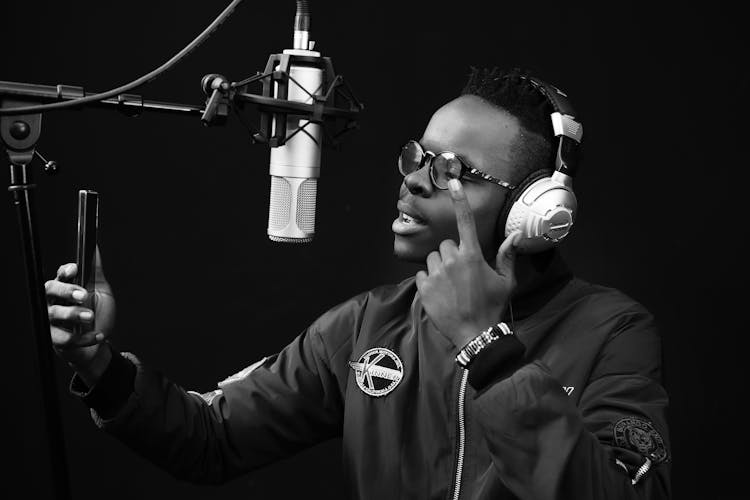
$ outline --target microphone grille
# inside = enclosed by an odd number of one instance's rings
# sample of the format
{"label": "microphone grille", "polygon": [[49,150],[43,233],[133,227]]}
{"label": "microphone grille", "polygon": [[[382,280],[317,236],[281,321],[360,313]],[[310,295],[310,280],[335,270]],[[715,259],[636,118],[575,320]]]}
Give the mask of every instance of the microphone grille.
{"label": "microphone grille", "polygon": [[290,183],[283,177],[271,176],[270,210],[269,211],[269,229],[276,230],[280,230],[284,228],[288,225],[289,219],[292,193]]}
{"label": "microphone grille", "polygon": [[309,178],[302,183],[299,188],[297,202],[297,208],[296,219],[298,227],[305,232],[314,232],[315,228],[315,214],[316,204],[317,182],[317,178]]}

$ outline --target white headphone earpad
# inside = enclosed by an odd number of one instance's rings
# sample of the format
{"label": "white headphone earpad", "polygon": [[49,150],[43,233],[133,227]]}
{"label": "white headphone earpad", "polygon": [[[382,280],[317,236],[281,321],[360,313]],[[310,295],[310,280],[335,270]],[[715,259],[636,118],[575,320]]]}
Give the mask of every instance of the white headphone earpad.
{"label": "white headphone earpad", "polygon": [[514,202],[510,210],[506,221],[505,232],[506,237],[514,231],[521,231],[525,236],[525,229],[524,225],[530,208],[519,199]]}
{"label": "white headphone earpad", "polygon": [[[505,233],[506,237],[514,231],[521,231],[523,237],[518,246],[518,252],[523,253],[537,253],[553,247],[568,234],[573,223],[577,206],[576,198],[571,188],[550,177],[543,177],[530,184],[513,204],[506,220]],[[550,226],[564,227],[556,231],[555,239],[549,238]]]}

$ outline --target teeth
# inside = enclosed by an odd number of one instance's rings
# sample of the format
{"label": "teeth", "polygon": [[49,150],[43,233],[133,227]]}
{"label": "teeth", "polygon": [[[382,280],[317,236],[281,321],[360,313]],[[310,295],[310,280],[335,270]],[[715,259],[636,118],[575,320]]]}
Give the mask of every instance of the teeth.
{"label": "teeth", "polygon": [[402,220],[406,223],[413,223],[413,219],[406,214],[404,213],[402,213]]}

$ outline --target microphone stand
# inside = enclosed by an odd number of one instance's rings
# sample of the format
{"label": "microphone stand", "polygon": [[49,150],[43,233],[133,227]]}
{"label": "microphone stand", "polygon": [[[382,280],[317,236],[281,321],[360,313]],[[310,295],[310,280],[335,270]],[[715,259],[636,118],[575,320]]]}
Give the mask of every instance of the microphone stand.
{"label": "microphone stand", "polygon": [[[108,99],[86,102],[86,106],[115,109],[129,116],[138,116],[142,110],[157,111],[171,114],[200,115],[203,125],[223,124],[232,109],[241,121],[250,130],[252,141],[275,147],[282,146],[290,137],[286,136],[286,119],[288,114],[307,116],[310,123],[322,123],[326,120],[346,120],[345,126],[332,136],[324,129],[328,143],[338,147],[338,137],[357,127],[356,116],[364,107],[341,77],[334,75],[330,58],[310,58],[298,55],[274,54],[269,59],[265,72],[231,84],[222,75],[212,74],[203,77],[202,86],[207,96],[205,107],[160,101],[149,101],[136,94],[121,94]],[[70,489],[60,408],[57,397],[52,346],[34,201],[34,185],[29,167],[36,153],[35,148],[41,133],[42,113],[13,114],[12,108],[58,101],[73,100],[95,94],[85,92],[82,87],[61,85],[53,86],[0,81],[0,140],[4,145],[10,161],[10,181],[8,189],[12,203],[16,209],[25,264],[32,319],[33,346],[36,352],[36,364],[40,376],[42,409],[49,446],[49,456],[55,499],[70,500]],[[289,81],[296,83],[289,73],[290,65],[295,62],[319,65],[325,70],[328,87],[322,95],[310,95],[313,102],[309,104],[286,100]],[[258,105],[262,125],[258,131],[246,123],[232,104],[242,107],[245,102]],[[263,83],[263,95],[258,95],[247,92],[248,85],[256,81]],[[45,171],[51,174],[56,172],[55,162],[45,162]],[[347,100],[348,107],[336,107],[338,97]],[[328,107],[329,98],[334,105]],[[303,127],[294,132],[304,132]]]}
{"label": "microphone stand", "polygon": [[[34,201],[34,184],[29,166],[35,154],[35,146],[41,134],[42,114],[0,115],[0,138],[4,144],[10,161],[10,181],[8,189],[16,211],[24,257],[32,319],[32,341],[36,355],[35,363],[40,376],[41,392],[41,407],[44,417],[55,498],[62,500],[71,499],[64,439],[55,379],[53,351],[50,336],[50,329],[44,285],[44,280]],[[60,86],[55,87],[7,82],[0,82],[0,107],[4,108],[38,104],[42,102],[83,97],[83,88]],[[90,104],[100,107],[113,107],[129,114],[145,109],[182,114],[201,114],[203,109],[195,106],[143,100],[138,95],[121,95],[115,98]],[[54,173],[55,167],[51,161],[44,168],[49,173]]]}

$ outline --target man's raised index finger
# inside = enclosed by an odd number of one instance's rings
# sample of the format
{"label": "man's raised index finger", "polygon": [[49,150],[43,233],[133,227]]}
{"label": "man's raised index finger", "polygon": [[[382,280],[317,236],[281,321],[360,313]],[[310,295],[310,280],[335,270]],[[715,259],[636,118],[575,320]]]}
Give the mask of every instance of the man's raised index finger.
{"label": "man's raised index finger", "polygon": [[461,183],[458,179],[450,179],[448,182],[450,194],[452,199],[455,211],[460,241],[460,245],[473,251],[479,251],[480,247],[476,231],[476,227],[472,211],[467,199]]}

